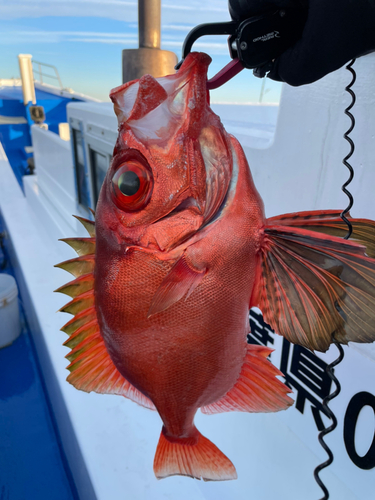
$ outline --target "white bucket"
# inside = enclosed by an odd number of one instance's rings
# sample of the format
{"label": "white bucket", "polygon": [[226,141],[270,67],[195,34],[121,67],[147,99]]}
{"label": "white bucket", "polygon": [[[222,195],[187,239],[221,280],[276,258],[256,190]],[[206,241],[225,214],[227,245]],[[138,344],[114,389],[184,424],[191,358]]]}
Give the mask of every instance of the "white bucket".
{"label": "white bucket", "polygon": [[14,278],[7,274],[0,274],[0,348],[4,347],[10,344],[19,336],[21,329],[18,299],[18,291],[16,282]]}

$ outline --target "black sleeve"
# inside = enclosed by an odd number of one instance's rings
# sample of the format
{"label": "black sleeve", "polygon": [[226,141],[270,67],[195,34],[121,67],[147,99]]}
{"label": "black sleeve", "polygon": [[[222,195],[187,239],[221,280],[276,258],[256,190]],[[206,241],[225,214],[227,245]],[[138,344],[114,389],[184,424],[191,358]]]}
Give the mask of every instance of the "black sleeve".
{"label": "black sleeve", "polygon": [[[268,76],[274,80],[283,81],[295,86],[311,83],[339,68],[352,59],[359,56],[375,50],[375,0],[308,0],[308,17],[300,40],[278,58]],[[269,10],[272,0],[229,0],[229,8],[231,15],[245,16],[254,15],[262,12],[262,7]],[[277,7],[286,7],[287,0],[274,0],[273,5]]]}
{"label": "black sleeve", "polygon": [[281,8],[297,7],[301,4],[306,4],[308,0],[228,0],[228,8],[232,19],[236,21],[241,21],[253,16],[263,14]]}

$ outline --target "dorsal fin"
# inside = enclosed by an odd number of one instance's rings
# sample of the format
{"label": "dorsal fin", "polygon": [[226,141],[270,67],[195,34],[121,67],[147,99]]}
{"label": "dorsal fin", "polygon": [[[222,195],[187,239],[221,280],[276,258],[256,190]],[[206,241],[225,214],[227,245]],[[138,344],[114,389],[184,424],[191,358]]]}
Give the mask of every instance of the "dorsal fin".
{"label": "dorsal fin", "polygon": [[94,268],[94,255],[85,255],[54,265],[57,267],[67,271],[76,277],[87,275],[93,272]]}
{"label": "dorsal fin", "polygon": [[78,313],[60,329],[69,336],[70,336],[78,329],[87,323],[96,318],[96,314],[95,307],[94,305]]}
{"label": "dorsal fin", "polygon": [[87,219],[74,215],[73,215],[85,228],[89,234],[91,236],[89,237],[95,238],[95,222],[91,221],[92,220]]}
{"label": "dorsal fin", "polygon": [[89,255],[95,253],[95,238],[64,238],[59,240],[65,242],[75,250],[79,256]]}
{"label": "dorsal fin", "polygon": [[92,273],[91,273],[81,276],[74,280],[62,286],[55,290],[55,292],[63,293],[73,298],[83,293],[93,289],[94,281]]}
{"label": "dorsal fin", "polygon": [[56,266],[66,270],[79,277],[56,290],[57,291],[71,296],[74,299],[59,310],[73,314],[75,316],[60,329],[70,336],[64,345],[72,349],[66,357],[71,361],[67,369],[71,372],[66,379],[78,389],[88,392],[94,391],[100,393],[121,395],[136,402],[141,405],[150,409],[156,409],[150,399],[145,396],[128,382],[120,373],[110,358],[100,331],[95,309],[94,282],[94,273],[95,255],[86,252],[90,249],[95,252],[95,230],[94,223],[77,217],[89,231],[91,238],[69,238],[63,240],[79,253],[85,251],[80,257],[66,261]]}
{"label": "dorsal fin", "polygon": [[66,304],[66,305],[59,309],[59,312],[66,312],[75,315],[84,311],[94,306],[94,293],[93,289],[83,293],[74,298],[74,299]]}

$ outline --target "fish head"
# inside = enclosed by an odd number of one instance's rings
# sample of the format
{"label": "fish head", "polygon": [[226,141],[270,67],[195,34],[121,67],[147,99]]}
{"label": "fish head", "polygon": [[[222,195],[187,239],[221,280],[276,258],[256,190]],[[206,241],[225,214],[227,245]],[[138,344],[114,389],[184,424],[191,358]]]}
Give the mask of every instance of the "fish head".
{"label": "fish head", "polygon": [[135,245],[157,251],[169,251],[193,235],[213,218],[223,202],[230,182],[232,170],[232,157],[229,137],[226,133],[218,117],[214,114],[209,105],[209,95],[206,87],[208,67],[212,59],[204,53],[190,53],[176,74],[158,78],[147,75],[116,88],[110,94],[119,123],[119,132],[112,161],[103,184],[98,203],[96,221],[97,231],[115,244]]}

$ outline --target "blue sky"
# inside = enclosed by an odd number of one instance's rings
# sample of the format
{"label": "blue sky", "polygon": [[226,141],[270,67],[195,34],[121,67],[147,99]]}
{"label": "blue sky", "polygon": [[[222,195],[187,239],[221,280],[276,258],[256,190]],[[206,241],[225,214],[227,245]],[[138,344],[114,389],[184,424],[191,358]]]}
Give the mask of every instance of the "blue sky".
{"label": "blue sky", "polygon": [[[121,50],[138,47],[137,16],[137,1],[114,0],[0,0],[0,78],[19,77],[17,54],[22,53],[31,53],[34,59],[57,66],[64,86],[72,88],[76,91],[104,100],[108,100],[109,90],[121,84]],[[175,5],[176,0],[162,0],[162,49],[174,51],[180,59],[183,40],[189,31],[199,23],[230,20],[226,0],[189,0],[186,5]],[[212,102],[238,102],[243,103],[258,102],[262,81],[254,77],[251,71],[245,70],[225,86],[212,92],[211,96]],[[206,52],[213,58],[209,74],[211,77],[230,60],[227,47],[226,37],[204,37],[194,44],[194,49]],[[264,102],[278,102],[281,84],[267,80]]]}

